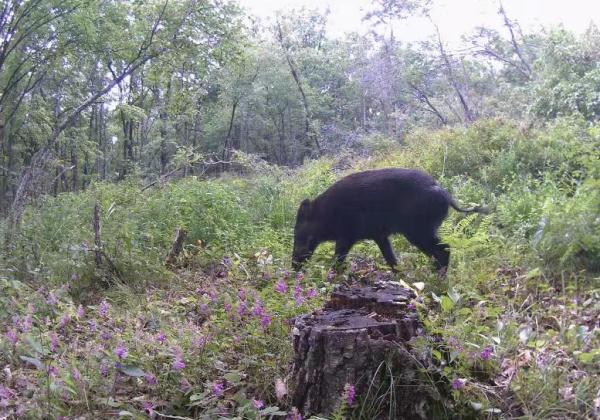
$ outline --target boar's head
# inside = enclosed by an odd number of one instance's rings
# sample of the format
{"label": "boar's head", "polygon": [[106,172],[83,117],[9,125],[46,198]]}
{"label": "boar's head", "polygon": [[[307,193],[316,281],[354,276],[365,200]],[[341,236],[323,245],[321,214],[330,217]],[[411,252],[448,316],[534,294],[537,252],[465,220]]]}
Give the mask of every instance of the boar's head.
{"label": "boar's head", "polygon": [[305,199],[301,203],[297,213],[295,229],[294,230],[294,242],[292,258],[292,262],[294,270],[299,270],[304,262],[310,258],[318,244],[318,238],[317,240],[318,230],[316,220],[313,220],[312,204],[309,199]]}

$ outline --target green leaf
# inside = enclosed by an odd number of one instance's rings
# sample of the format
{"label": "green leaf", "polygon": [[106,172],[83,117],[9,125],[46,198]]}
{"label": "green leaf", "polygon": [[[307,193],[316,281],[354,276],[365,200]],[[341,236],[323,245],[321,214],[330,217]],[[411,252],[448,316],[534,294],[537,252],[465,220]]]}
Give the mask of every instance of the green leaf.
{"label": "green leaf", "polygon": [[145,376],[146,373],[140,368],[136,366],[130,365],[125,365],[120,368],[121,372],[128,376],[133,377],[141,377]]}
{"label": "green leaf", "polygon": [[233,371],[228,373],[223,376],[227,381],[234,385],[238,385],[241,383],[242,379],[242,375],[238,372]]}
{"label": "green leaf", "polygon": [[33,365],[39,370],[44,371],[45,369],[45,364],[40,360],[34,357],[20,356],[20,359]]}
{"label": "green leaf", "polygon": [[592,353],[584,352],[586,353],[581,353],[577,355],[577,357],[581,362],[586,363],[591,363],[594,361],[595,355],[596,354]]}
{"label": "green leaf", "polygon": [[460,294],[453,288],[447,292],[448,296],[452,301],[455,305],[460,299]]}
{"label": "green leaf", "polygon": [[450,312],[454,306],[454,302],[447,296],[443,295],[441,299],[441,307],[444,312]]}
{"label": "green leaf", "polygon": [[267,415],[276,416],[283,416],[288,414],[282,410],[281,412],[278,406],[270,406],[261,410],[260,413],[263,416],[269,416]]}
{"label": "green leaf", "polygon": [[486,412],[487,412],[495,414],[500,414],[502,411],[500,409],[496,408],[489,408],[483,411]]}
{"label": "green leaf", "polygon": [[26,335],[26,340],[33,350],[37,353],[41,355],[43,355],[47,354],[47,352],[43,347],[40,342],[34,339],[31,335]]}
{"label": "green leaf", "polygon": [[477,402],[472,402],[471,400],[470,404],[474,410],[479,411],[482,409],[482,404]]}

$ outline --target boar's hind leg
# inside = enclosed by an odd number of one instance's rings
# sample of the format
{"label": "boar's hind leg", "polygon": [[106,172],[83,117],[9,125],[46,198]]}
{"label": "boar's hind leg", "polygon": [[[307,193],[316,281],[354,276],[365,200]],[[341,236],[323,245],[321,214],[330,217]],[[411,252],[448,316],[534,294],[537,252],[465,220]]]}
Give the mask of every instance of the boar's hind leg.
{"label": "boar's hind leg", "polygon": [[449,248],[447,244],[440,243],[440,239],[436,235],[422,232],[419,234],[412,234],[406,236],[409,241],[427,255],[435,258],[435,265],[436,269],[443,269],[448,266],[450,253],[447,248]]}
{"label": "boar's hind leg", "polygon": [[396,269],[397,261],[390,243],[389,238],[384,236],[380,238],[375,239],[375,240],[387,263],[395,272]]}

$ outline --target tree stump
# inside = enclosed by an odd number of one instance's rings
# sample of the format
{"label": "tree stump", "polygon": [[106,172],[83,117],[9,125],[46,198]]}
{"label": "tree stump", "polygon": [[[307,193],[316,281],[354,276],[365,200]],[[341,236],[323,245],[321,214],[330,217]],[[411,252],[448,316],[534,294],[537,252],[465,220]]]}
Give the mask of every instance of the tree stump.
{"label": "tree stump", "polygon": [[294,381],[293,405],[307,416],[313,414],[329,415],[339,407],[346,384],[353,385],[363,408],[376,401],[373,411],[361,415],[366,418],[418,418],[427,418],[427,396],[418,380],[418,370],[422,363],[411,353],[407,342],[419,334],[421,326],[417,314],[409,305],[415,294],[395,283],[388,282],[367,286],[337,287],[323,310],[296,318],[293,337],[294,355],[293,377]]}

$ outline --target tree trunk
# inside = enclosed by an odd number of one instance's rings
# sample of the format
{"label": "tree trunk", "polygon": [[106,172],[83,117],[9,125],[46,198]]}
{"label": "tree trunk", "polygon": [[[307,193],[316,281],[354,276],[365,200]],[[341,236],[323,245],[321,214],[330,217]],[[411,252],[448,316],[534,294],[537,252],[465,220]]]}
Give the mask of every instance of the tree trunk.
{"label": "tree trunk", "polygon": [[79,163],[76,144],[74,138],[71,141],[71,148],[70,152],[71,156],[71,175],[72,173],[71,182],[71,191],[75,192],[78,191],[79,185]]}
{"label": "tree trunk", "polygon": [[99,268],[101,267],[102,259],[102,252],[101,229],[100,208],[100,204],[97,200],[94,206],[92,227],[94,231],[94,251],[96,267]]}

